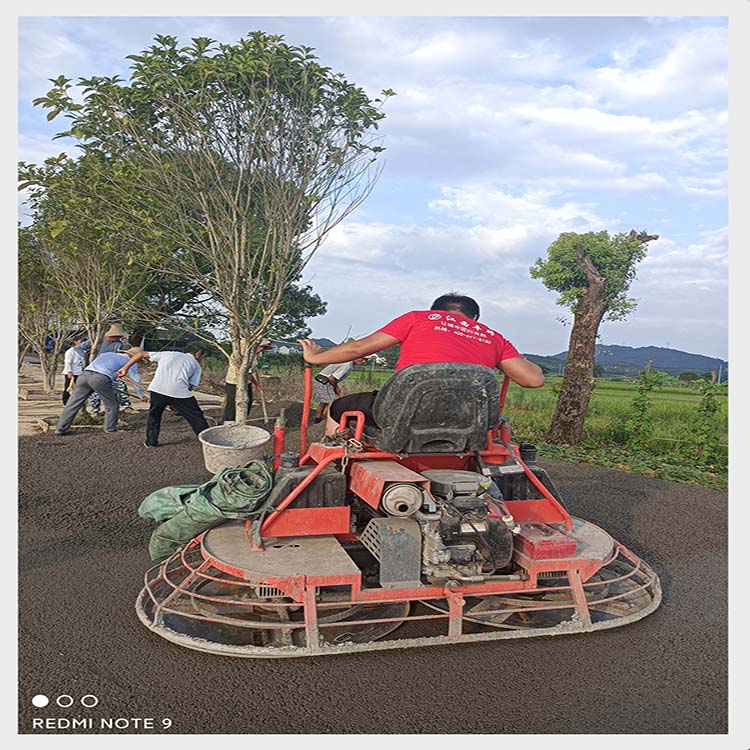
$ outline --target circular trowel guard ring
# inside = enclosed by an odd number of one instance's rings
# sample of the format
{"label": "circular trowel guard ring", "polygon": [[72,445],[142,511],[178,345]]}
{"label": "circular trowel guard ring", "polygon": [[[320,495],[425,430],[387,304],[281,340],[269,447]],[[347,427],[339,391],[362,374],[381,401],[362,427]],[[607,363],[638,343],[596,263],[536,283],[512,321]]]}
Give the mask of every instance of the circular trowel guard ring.
{"label": "circular trowel guard ring", "polygon": [[[225,524],[190,542],[147,573],[136,607],[139,618],[150,629],[165,639],[189,648],[216,654],[261,658],[294,657],[526,637],[583,633],[626,625],[647,616],[659,606],[662,588],[652,569],[595,525],[573,518],[573,535],[601,548],[606,539],[610,546],[601,560],[579,557],[567,560],[527,561],[528,580],[491,580],[480,583],[399,589],[363,588],[357,574],[336,572],[331,577],[295,575],[287,576],[269,575],[259,557],[256,569],[241,567],[264,553],[245,548],[246,554],[238,556],[236,543],[245,528],[240,524]],[[315,538],[280,539],[282,555],[285,547],[297,555]],[[326,550],[311,550],[312,557]]]}

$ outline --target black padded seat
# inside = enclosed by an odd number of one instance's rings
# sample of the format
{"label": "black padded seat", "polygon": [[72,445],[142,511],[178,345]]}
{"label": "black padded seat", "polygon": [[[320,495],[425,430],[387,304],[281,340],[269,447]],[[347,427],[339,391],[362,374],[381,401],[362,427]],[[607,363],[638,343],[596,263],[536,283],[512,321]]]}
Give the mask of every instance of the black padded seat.
{"label": "black padded seat", "polygon": [[366,441],[382,450],[401,454],[416,453],[459,453],[484,449],[486,445],[486,432],[497,424],[499,413],[499,393],[496,369],[465,363],[430,363],[410,366],[398,371],[388,380],[375,398],[372,412],[378,428],[365,427],[364,437]]}

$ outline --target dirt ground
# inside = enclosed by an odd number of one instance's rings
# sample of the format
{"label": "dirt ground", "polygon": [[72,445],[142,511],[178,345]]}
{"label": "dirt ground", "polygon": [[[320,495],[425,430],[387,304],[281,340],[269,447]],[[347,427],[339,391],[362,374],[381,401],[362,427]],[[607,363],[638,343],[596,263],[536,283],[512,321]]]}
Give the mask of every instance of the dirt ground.
{"label": "dirt ground", "polygon": [[[152,718],[154,729],[128,728],[122,732],[221,733],[397,733],[598,734],[727,733],[727,505],[724,493],[585,465],[543,460],[574,514],[597,523],[655,567],[664,587],[664,604],[647,619],[622,628],[590,634],[278,661],[236,659],[203,654],[178,647],[146,631],[132,609],[149,561],[146,548],[153,526],[136,515],[138,503],[153,490],[171,484],[199,483],[208,479],[199,444],[183,420],[167,414],[158,450],[144,448],[142,431],[133,426],[112,435],[87,427],[63,437],[47,434],[19,438],[20,517],[19,548],[19,733],[41,733],[32,723],[35,718],[92,718],[92,727],[77,732],[116,731],[97,727],[102,717]],[[96,708],[34,707],[30,701],[37,694],[99,697]],[[173,722],[167,731],[160,722],[167,718]]]}

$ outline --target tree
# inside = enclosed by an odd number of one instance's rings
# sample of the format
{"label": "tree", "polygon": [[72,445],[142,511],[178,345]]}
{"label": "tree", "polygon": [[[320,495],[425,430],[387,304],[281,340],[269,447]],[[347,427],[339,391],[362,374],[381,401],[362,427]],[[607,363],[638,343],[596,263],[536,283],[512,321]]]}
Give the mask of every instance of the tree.
{"label": "tree", "polygon": [[531,277],[541,280],[546,287],[559,293],[557,302],[572,311],[574,317],[563,380],[552,421],[545,438],[550,443],[578,444],[582,438],[584,421],[594,383],[594,364],[598,328],[603,319],[622,320],[635,308],[636,301],[626,295],[636,274],[636,266],[645,256],[648,243],[659,236],[633,232],[611,235],[605,231],[585,234],[563,233],[548,247],[546,260],[539,258],[530,270]]}
{"label": "tree", "polygon": [[58,361],[70,331],[72,315],[57,287],[53,276],[50,272],[53,261],[31,227],[19,227],[18,241],[18,313],[19,349],[25,352],[31,349],[40,361],[45,392],[53,392]]}
{"label": "tree", "polygon": [[[156,44],[130,58],[133,62],[129,84],[116,77],[81,79],[83,102],[70,96],[71,81],[61,75],[51,91],[34,102],[49,110],[50,120],[63,112],[71,121],[70,129],[58,135],[76,138],[85,152],[109,161],[112,186],[137,185],[139,191],[127,190],[115,205],[131,223],[133,236],[141,234],[146,252],[152,243],[171,245],[175,250],[171,262],[153,267],[175,279],[196,284],[207,293],[200,316],[228,329],[232,349],[221,348],[243,380],[251,364],[258,344],[278,312],[284,295],[329,231],[366,198],[379,172],[373,165],[382,147],[376,144],[373,132],[384,115],[379,105],[394,92],[384,90],[382,99],[370,100],[364,91],[317,62],[311,48],[288,46],[281,37],[254,31],[231,46],[205,38],[193,38],[191,46],[179,47],[174,36],[156,36]],[[237,409],[243,414],[246,391],[237,388]]]}
{"label": "tree", "polygon": [[685,383],[689,383],[701,379],[701,375],[696,372],[692,371],[684,371],[679,373],[678,377],[679,381]]}
{"label": "tree", "polygon": [[45,246],[48,260],[47,272],[51,281],[91,343],[91,356],[97,351],[105,330],[111,323],[127,317],[148,284],[148,274],[143,268],[129,261],[133,242],[122,222],[118,222],[111,208],[114,197],[109,181],[103,176],[100,162],[85,155],[75,161],[63,154],[46,160],[42,166],[20,162],[20,187],[29,189],[28,203],[34,214],[34,237]]}
{"label": "tree", "polygon": [[309,318],[320,316],[326,312],[327,304],[316,294],[312,290],[311,285],[299,285],[293,282],[284,292],[279,310],[272,320],[267,332],[269,337],[276,340],[295,341],[299,338],[306,338],[310,336],[312,330],[304,322]]}

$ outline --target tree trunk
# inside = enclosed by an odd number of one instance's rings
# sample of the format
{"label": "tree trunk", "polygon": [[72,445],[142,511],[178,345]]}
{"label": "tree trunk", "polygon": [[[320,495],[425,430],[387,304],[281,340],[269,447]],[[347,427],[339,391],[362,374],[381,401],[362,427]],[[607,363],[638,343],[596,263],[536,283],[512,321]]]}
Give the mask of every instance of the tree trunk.
{"label": "tree trunk", "polygon": [[581,258],[587,277],[588,285],[575,311],[563,381],[553,418],[545,440],[550,443],[574,445],[582,440],[584,420],[588,409],[590,396],[595,382],[594,371],[595,346],[599,326],[605,312],[604,288],[606,280],[598,274],[590,259],[583,249],[579,241],[577,249]]}
{"label": "tree trunk", "polygon": [[19,372],[29,351],[31,347],[27,342],[20,347],[18,354],[18,370]]}
{"label": "tree trunk", "polygon": [[90,364],[96,357],[103,340],[103,328],[99,327],[89,334],[90,336],[91,347],[86,358],[86,363]]}
{"label": "tree trunk", "polygon": [[246,388],[242,385],[248,382],[248,372],[250,368],[250,358],[248,354],[244,352],[239,360],[234,360],[234,354],[232,355],[237,377],[235,404],[236,422],[244,422],[247,418],[246,414],[247,412],[248,396]]}
{"label": "tree trunk", "polygon": [[46,392],[52,393],[54,390],[59,355],[51,354],[47,376],[47,387]]}
{"label": "tree trunk", "polygon": [[39,346],[34,346],[33,348],[39,359],[42,378],[43,391],[50,394],[54,388],[55,368],[52,356],[45,348],[44,343]]}

